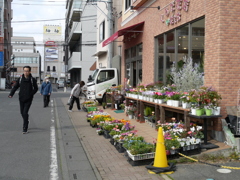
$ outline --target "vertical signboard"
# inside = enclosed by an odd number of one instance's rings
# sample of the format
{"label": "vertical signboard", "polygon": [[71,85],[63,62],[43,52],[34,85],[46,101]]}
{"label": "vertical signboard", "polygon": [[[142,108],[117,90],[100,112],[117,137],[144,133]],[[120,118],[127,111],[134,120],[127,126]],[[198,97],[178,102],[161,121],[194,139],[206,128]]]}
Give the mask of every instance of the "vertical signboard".
{"label": "vertical signboard", "polygon": [[3,53],[4,49],[4,45],[3,42],[4,44],[3,38],[4,40],[4,0],[0,0],[0,67],[3,67],[4,65],[4,58]]}
{"label": "vertical signboard", "polygon": [[58,48],[54,41],[47,41],[45,44],[45,61],[58,61]]}

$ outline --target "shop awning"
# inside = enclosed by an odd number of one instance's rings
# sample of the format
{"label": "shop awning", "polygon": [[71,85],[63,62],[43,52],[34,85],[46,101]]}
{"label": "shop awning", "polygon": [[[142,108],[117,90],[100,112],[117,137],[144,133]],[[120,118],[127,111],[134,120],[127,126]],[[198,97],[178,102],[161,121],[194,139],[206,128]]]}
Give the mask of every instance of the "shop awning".
{"label": "shop awning", "polygon": [[107,51],[98,51],[91,56],[100,56],[107,53]]}
{"label": "shop awning", "polygon": [[143,25],[145,23],[143,22],[139,23],[138,23],[134,25],[127,27],[117,31],[118,32],[116,32],[102,43],[102,47],[106,46],[107,45],[116,39],[120,36],[127,34],[129,32],[139,32],[141,31],[137,31],[136,28]]}
{"label": "shop awning", "polygon": [[96,68],[96,60],[92,65],[89,70],[92,71],[94,71]]}

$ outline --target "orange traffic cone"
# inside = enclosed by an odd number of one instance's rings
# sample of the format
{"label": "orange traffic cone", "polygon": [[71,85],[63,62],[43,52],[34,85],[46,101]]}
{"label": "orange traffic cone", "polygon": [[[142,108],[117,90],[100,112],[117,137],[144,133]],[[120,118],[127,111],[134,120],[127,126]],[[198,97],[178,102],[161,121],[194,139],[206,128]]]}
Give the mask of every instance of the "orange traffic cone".
{"label": "orange traffic cone", "polygon": [[[153,167],[160,168],[164,168],[169,167],[168,165],[166,151],[164,143],[164,140],[162,127],[159,127],[158,134],[157,142],[156,145],[156,149],[154,161]],[[172,174],[173,172],[174,171],[170,171],[161,173],[162,174]],[[147,171],[152,174],[156,174],[156,173],[150,170]]]}

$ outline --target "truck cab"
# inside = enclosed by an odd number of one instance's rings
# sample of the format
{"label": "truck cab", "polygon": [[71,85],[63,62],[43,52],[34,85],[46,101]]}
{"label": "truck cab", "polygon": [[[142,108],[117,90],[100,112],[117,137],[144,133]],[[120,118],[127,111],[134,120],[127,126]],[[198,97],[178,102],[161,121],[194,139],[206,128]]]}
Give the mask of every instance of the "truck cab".
{"label": "truck cab", "polygon": [[101,104],[105,96],[106,89],[111,87],[114,86],[118,86],[119,82],[119,77],[117,68],[101,68],[95,70],[92,75],[89,76],[87,86],[87,98],[90,99],[97,100]]}

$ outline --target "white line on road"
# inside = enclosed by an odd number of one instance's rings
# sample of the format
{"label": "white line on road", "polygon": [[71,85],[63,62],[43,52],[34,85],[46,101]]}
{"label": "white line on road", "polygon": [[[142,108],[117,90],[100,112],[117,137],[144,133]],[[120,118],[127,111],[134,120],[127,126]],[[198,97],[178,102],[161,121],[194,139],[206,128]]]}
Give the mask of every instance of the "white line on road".
{"label": "white line on road", "polygon": [[[55,122],[53,112],[52,114],[52,116],[50,130],[50,148],[51,152],[50,163],[50,180],[55,180],[59,179],[58,174],[58,167],[57,156],[56,143],[56,139],[55,124],[54,124]],[[51,112],[52,112],[54,111],[53,106],[53,100],[51,100]]]}

